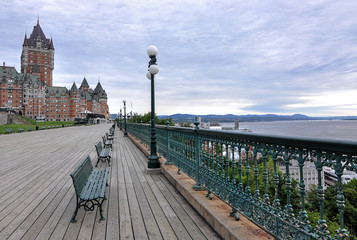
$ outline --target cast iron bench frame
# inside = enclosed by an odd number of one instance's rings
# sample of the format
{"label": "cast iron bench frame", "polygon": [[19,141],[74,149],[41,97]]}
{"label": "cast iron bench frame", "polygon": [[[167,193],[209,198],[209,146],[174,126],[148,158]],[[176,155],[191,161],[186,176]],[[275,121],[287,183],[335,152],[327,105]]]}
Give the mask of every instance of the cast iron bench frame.
{"label": "cast iron bench frame", "polygon": [[113,136],[115,132],[115,128],[111,127],[110,127],[109,131],[109,135]]}
{"label": "cast iron bench frame", "polygon": [[102,136],[104,148],[108,147],[112,148],[113,140],[108,140],[106,136],[105,134],[103,137]]}
{"label": "cast iron bench frame", "polygon": [[84,207],[85,211],[93,211],[96,204],[99,208],[101,217],[100,220],[104,220],[103,213],[102,204],[106,199],[105,194],[106,186],[108,186],[107,179],[108,179],[109,169],[107,168],[98,169],[94,169],[89,155],[83,159],[70,175],[72,177],[73,183],[75,189],[76,197],[76,209],[72,217],[71,221],[72,223],[76,222],[76,216],[79,208],[82,206]]}
{"label": "cast iron bench frame", "polygon": [[114,136],[107,133],[105,133],[105,134],[107,138],[107,140],[114,140]]}
{"label": "cast iron bench frame", "polygon": [[108,161],[108,165],[110,166],[111,158],[111,148],[103,148],[101,142],[102,141],[98,141],[95,146],[98,158],[96,165],[96,167],[97,167],[100,160],[102,160],[102,162]]}

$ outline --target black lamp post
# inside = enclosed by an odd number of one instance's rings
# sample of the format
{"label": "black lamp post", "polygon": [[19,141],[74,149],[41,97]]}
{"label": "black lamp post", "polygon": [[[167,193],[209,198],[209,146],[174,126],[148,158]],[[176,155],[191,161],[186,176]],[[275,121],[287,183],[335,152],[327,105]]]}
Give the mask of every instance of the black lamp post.
{"label": "black lamp post", "polygon": [[156,55],[158,54],[158,50],[156,46],[148,46],[150,47],[146,50],[151,60],[149,62],[148,67],[148,71],[146,75],[151,81],[151,135],[150,150],[150,154],[148,164],[148,168],[151,169],[156,168],[160,168],[160,163],[157,154],[156,139],[155,116],[155,104],[154,83],[154,77],[159,71],[159,69],[156,63]]}
{"label": "black lamp post", "polygon": [[124,106],[124,136],[127,136],[128,135],[127,131],[127,127],[126,120],[127,122],[126,117],[126,102],[127,101],[123,100]]}
{"label": "black lamp post", "polygon": [[119,122],[120,124],[120,130],[122,130],[122,110],[120,107],[120,116],[119,114],[120,118]]}

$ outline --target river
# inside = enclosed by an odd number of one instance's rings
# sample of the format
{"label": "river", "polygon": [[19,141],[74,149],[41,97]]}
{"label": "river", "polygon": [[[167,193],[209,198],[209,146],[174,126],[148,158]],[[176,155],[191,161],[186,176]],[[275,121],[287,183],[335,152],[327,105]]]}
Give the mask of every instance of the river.
{"label": "river", "polygon": [[[286,136],[294,136],[309,137],[329,139],[357,140],[357,120],[303,120],[299,121],[285,121],[263,122],[239,122],[239,128],[241,132],[244,129],[248,129],[255,133],[260,134],[258,133],[264,134]],[[233,127],[235,123],[219,123],[225,127]]]}

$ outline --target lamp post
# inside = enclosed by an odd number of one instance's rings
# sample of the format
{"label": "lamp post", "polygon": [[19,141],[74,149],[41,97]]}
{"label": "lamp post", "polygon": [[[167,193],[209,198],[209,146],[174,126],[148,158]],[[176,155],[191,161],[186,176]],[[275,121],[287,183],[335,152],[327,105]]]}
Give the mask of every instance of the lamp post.
{"label": "lamp post", "polygon": [[128,135],[127,131],[126,118],[126,102],[127,101],[123,100],[124,106],[124,136],[127,136]]}
{"label": "lamp post", "polygon": [[120,121],[119,119],[120,126],[120,130],[122,130],[122,110],[120,107]]}
{"label": "lamp post", "polygon": [[151,81],[151,135],[150,150],[150,154],[148,164],[148,168],[151,169],[156,168],[160,168],[160,163],[157,154],[156,140],[155,117],[155,104],[154,83],[154,77],[159,71],[159,69],[156,63],[156,55],[158,54],[158,50],[156,46],[149,46],[147,50],[148,56],[149,54],[150,60],[148,66],[148,71],[146,75]]}

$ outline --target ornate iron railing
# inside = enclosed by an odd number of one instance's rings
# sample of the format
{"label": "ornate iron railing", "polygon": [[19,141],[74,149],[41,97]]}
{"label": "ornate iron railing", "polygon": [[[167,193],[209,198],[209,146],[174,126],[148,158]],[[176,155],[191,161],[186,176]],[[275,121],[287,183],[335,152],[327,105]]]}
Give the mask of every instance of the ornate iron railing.
{"label": "ornate iron railing", "polygon": [[[344,222],[344,196],[342,190],[342,176],[345,169],[357,171],[357,141],[320,140],[309,138],[277,137],[257,134],[207,130],[187,128],[179,128],[164,126],[157,126],[157,134],[158,152],[166,158],[168,163],[175,164],[178,168],[178,174],[181,170],[197,181],[194,188],[207,190],[210,198],[212,193],[233,206],[231,216],[239,218],[237,211],[243,214],[279,239],[349,239]],[[337,177],[337,205],[340,217],[340,227],[333,237],[328,231],[326,222],[324,218],[324,201],[323,166],[328,166],[333,168]],[[313,165],[317,172],[317,197],[319,204],[320,218],[314,229],[310,226],[305,206],[306,188],[304,178],[304,165]],[[294,210],[291,202],[292,182],[290,170],[295,162],[299,174],[298,178],[299,182],[300,205],[298,210]],[[150,136],[150,126],[143,124],[128,124],[128,132],[149,146]],[[286,196],[279,196],[279,179],[278,170],[279,166],[283,168],[285,175],[285,182]],[[272,176],[274,188],[273,196],[268,193],[268,174]],[[273,166],[269,173],[267,165],[270,160]],[[259,174],[258,164],[263,165],[262,174]],[[286,206],[280,206],[283,198]]]}

